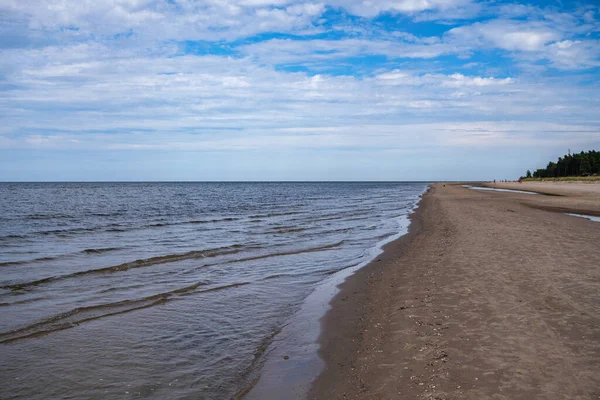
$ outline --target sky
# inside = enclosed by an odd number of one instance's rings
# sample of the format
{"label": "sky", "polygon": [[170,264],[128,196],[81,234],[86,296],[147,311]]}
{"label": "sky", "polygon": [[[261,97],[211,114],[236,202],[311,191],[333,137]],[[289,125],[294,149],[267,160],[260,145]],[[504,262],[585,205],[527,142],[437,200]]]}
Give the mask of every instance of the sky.
{"label": "sky", "polygon": [[327,180],[469,180],[514,179],[567,153],[600,148],[600,2],[545,1],[397,0],[0,0],[0,181],[116,181]]}

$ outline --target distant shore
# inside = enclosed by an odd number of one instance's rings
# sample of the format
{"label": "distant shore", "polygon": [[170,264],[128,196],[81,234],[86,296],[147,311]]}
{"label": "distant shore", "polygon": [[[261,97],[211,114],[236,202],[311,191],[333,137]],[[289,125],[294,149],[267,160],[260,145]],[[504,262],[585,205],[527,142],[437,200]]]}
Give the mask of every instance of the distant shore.
{"label": "distant shore", "polygon": [[553,196],[472,190],[457,184],[435,184],[425,196],[415,214],[408,234],[387,246],[378,259],[349,278],[332,302],[332,308],[322,321],[321,354],[327,366],[311,388],[309,399],[459,399],[529,399],[533,398],[574,399],[598,398],[600,390],[600,305],[597,300],[600,289],[600,223],[564,214],[600,215],[600,186],[585,184],[586,190],[572,183],[496,183],[490,186],[547,193]]}

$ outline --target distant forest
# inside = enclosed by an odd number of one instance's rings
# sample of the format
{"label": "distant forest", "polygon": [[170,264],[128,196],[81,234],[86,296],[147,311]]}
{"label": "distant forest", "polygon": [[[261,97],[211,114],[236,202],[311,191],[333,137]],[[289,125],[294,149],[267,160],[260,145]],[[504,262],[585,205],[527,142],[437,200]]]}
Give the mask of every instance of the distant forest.
{"label": "distant forest", "polygon": [[563,157],[559,157],[557,162],[549,162],[546,168],[538,169],[533,172],[533,175],[529,169],[523,178],[549,178],[560,177],[583,176],[587,176],[600,174],[600,152],[592,150],[588,152],[583,152],[576,154],[568,154]]}

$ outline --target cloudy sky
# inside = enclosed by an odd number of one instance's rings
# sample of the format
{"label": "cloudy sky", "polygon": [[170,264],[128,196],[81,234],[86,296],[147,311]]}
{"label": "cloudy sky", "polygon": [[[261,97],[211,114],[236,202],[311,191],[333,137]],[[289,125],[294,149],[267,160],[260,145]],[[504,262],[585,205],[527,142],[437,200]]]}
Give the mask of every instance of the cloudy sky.
{"label": "cloudy sky", "polygon": [[567,152],[600,148],[600,9],[597,2],[545,1],[523,3],[463,0],[0,0],[0,180],[445,180],[514,178]]}

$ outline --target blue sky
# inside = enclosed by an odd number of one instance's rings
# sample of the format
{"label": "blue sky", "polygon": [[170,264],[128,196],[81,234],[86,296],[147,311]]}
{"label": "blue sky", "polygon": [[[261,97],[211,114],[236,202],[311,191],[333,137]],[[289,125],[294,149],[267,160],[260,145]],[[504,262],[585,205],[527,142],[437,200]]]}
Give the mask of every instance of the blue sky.
{"label": "blue sky", "polygon": [[464,0],[204,0],[36,0],[0,1],[0,180],[441,180],[512,179],[569,151],[600,149],[600,8],[592,2],[538,1],[524,3]]}

